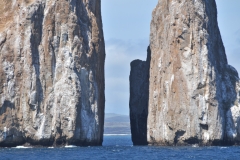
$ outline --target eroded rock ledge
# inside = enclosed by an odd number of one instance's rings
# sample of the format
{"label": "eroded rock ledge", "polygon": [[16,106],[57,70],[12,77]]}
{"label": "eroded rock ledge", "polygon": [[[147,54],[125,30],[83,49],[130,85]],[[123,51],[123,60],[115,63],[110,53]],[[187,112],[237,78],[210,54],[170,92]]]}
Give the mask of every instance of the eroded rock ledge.
{"label": "eroded rock ledge", "polygon": [[0,1],[0,76],[0,146],[14,146],[26,143],[33,145],[98,145],[102,145],[103,135],[104,111],[105,98],[104,93],[104,72],[105,50],[102,27],[100,0],[33,0],[5,1]]}
{"label": "eroded rock ledge", "polygon": [[[150,41],[151,57],[150,68],[148,114],[147,127],[147,142],[151,145],[187,145],[191,144],[208,145],[230,145],[239,144],[240,140],[240,98],[239,100],[240,88],[239,77],[237,71],[228,64],[217,21],[217,10],[215,0],[159,0],[158,4],[154,10],[152,16]],[[141,105],[136,105],[134,111]],[[135,79],[131,83],[138,83]],[[141,99],[139,94],[137,99]],[[130,93],[134,95],[139,93]]]}

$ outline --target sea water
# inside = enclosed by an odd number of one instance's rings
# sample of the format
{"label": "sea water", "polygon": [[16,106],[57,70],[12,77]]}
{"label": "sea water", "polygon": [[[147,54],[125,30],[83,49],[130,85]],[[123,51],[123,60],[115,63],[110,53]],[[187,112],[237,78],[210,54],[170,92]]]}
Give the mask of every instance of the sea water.
{"label": "sea water", "polygon": [[113,159],[117,160],[128,159],[134,159],[138,160],[145,159],[156,159],[160,160],[165,159],[175,159],[179,160],[184,159],[219,159],[240,160],[240,147],[200,147],[196,146],[182,147],[170,147],[148,146],[133,146],[131,140],[131,135],[104,135],[104,142],[102,147],[82,147],[70,146],[59,148],[27,148],[23,147],[7,148],[0,148],[0,160],[34,160],[38,159],[49,160],[68,160],[91,159]]}

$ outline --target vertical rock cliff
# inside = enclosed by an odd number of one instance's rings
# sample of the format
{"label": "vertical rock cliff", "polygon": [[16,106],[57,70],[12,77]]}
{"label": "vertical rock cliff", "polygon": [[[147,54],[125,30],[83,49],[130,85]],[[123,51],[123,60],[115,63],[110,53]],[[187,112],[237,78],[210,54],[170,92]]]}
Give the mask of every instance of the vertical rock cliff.
{"label": "vertical rock cliff", "polygon": [[[132,139],[134,144],[145,143],[145,119],[147,119],[147,143],[151,145],[187,145],[191,144],[208,145],[228,145],[239,144],[240,140],[240,86],[238,73],[232,66],[228,65],[224,47],[218,26],[217,17],[217,12],[215,0],[160,0],[153,12],[151,25],[150,44],[151,55],[150,68],[147,64],[148,62],[133,61],[131,64],[130,85],[130,104]],[[148,111],[146,108],[146,101],[148,101]],[[149,114],[144,114],[146,110]]]}
{"label": "vertical rock cliff", "polygon": [[147,52],[148,52],[147,61],[135,60],[131,62],[130,83],[130,100],[129,104],[130,110],[130,120],[131,128],[132,140],[134,145],[147,145],[147,121],[148,111],[149,89],[149,72],[151,53],[150,48],[149,46]]}
{"label": "vertical rock cliff", "polygon": [[237,71],[228,64],[217,21],[217,12],[215,0],[159,0],[158,4],[154,10],[152,16],[150,42],[151,53],[150,75],[149,98],[149,108],[147,138],[149,144],[166,145],[183,145],[190,144],[213,145],[238,144],[240,139],[239,77]]}
{"label": "vertical rock cliff", "polygon": [[105,103],[104,88],[104,72],[105,50],[102,26],[100,0],[17,0],[2,0],[0,3],[0,146],[14,146],[26,143],[33,145],[101,145],[103,138],[104,108]]}

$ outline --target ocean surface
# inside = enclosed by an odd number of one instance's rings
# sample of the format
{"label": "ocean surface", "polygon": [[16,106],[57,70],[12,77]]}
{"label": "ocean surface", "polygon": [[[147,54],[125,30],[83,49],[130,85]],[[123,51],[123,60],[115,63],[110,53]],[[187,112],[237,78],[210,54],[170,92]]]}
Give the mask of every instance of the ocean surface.
{"label": "ocean surface", "polygon": [[16,148],[0,148],[0,160],[34,160],[38,159],[47,160],[62,160],[97,159],[114,159],[118,160],[127,159],[134,159],[138,160],[145,159],[156,159],[160,160],[165,159],[175,159],[179,160],[184,159],[209,159],[207,160],[215,159],[220,160],[218,159],[240,160],[240,147],[198,147],[194,146],[190,147],[167,147],[145,146],[133,146],[131,140],[131,135],[104,135],[104,142],[102,147],[80,147],[70,146],[63,148],[24,148],[20,146]]}

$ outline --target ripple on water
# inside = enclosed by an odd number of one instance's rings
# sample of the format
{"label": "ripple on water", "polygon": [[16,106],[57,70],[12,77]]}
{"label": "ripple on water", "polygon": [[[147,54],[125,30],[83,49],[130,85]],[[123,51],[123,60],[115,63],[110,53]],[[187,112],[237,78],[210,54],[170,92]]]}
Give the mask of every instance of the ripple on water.
{"label": "ripple on water", "polygon": [[191,146],[187,147],[171,147],[149,146],[133,146],[131,142],[131,136],[128,135],[124,136],[104,136],[104,142],[103,147],[84,147],[68,146],[61,148],[27,148],[22,147],[14,148],[0,148],[0,160],[11,159],[25,160],[28,159],[40,159],[49,160],[56,159],[61,160],[70,159],[74,160],[83,159],[134,159],[132,160],[147,159],[149,160],[154,159],[179,159],[177,160],[194,159],[239,159],[240,155],[240,147],[195,147],[197,148]]}

